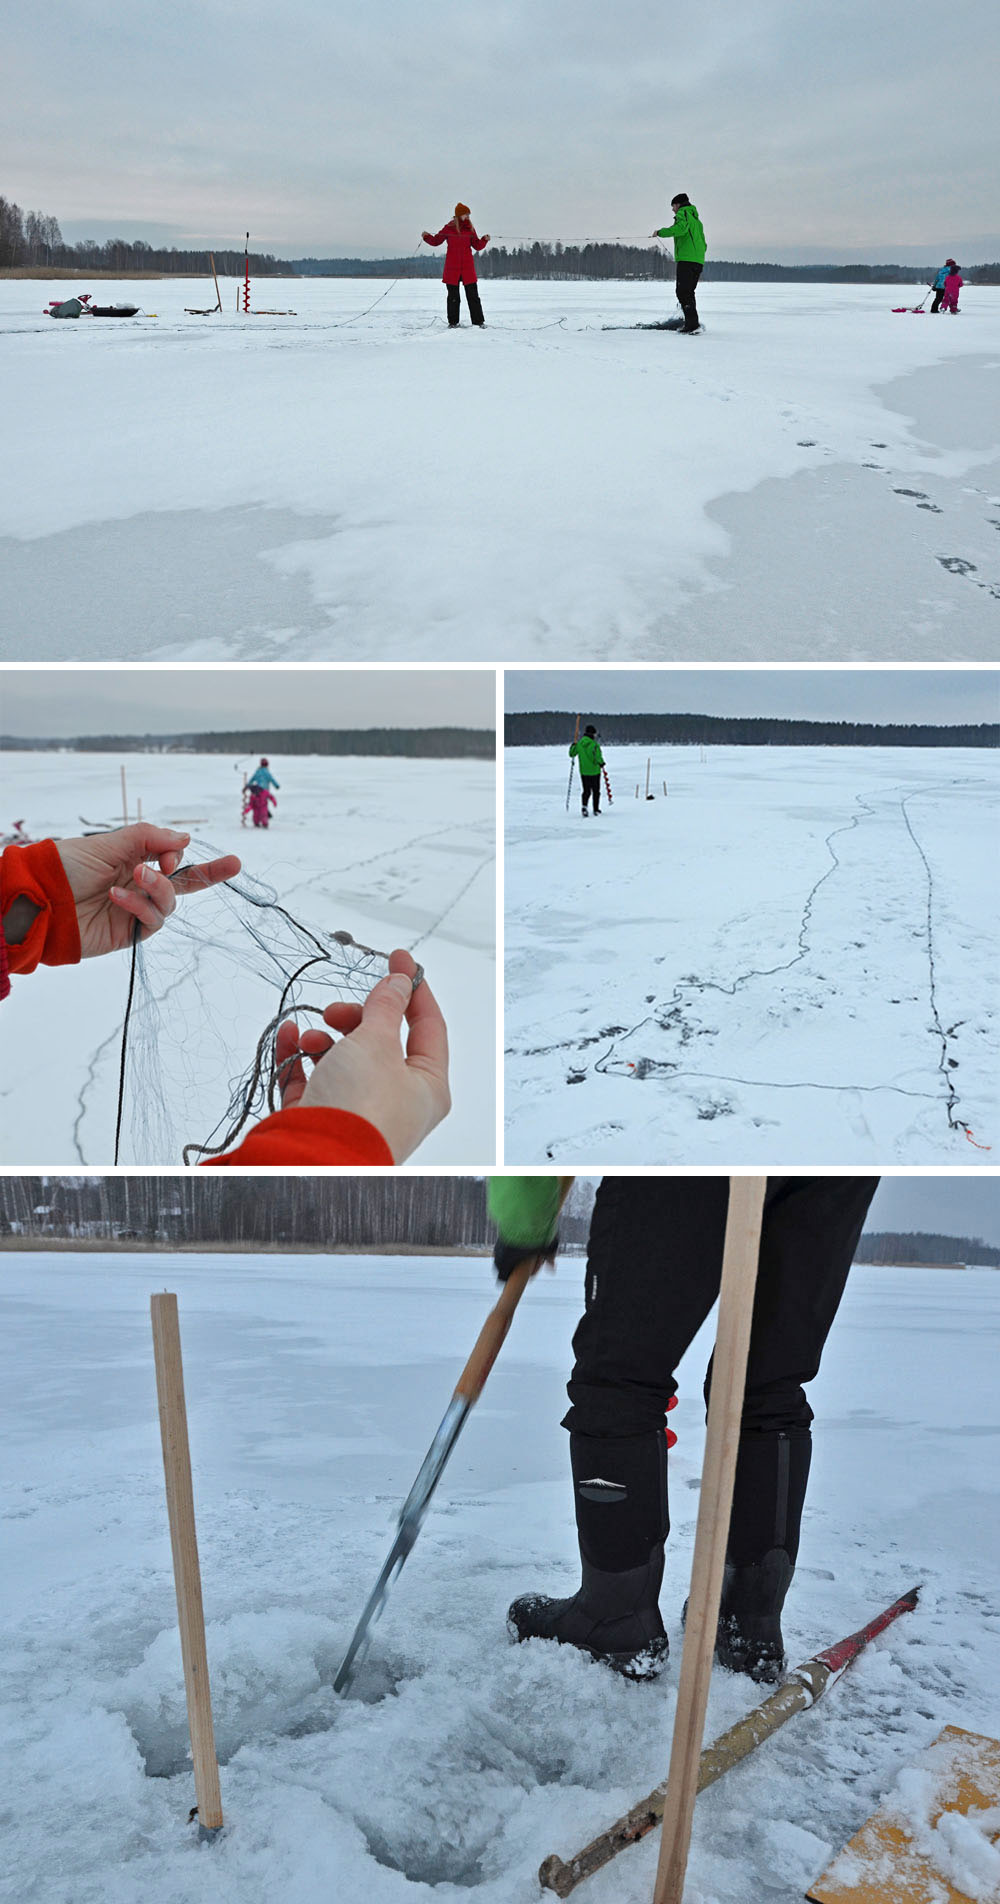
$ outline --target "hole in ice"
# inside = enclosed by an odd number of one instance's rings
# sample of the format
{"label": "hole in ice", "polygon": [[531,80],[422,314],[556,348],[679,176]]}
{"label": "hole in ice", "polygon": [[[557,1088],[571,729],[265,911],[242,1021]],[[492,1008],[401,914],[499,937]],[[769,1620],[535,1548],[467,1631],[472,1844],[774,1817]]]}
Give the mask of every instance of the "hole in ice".
{"label": "hole in ice", "polygon": [[452,1840],[446,1837],[424,1837],[420,1831],[401,1825],[394,1830],[372,1822],[358,1820],[370,1853],[377,1863],[401,1873],[407,1880],[433,1887],[443,1884],[473,1887],[486,1881],[482,1862],[493,1832],[476,1831]]}

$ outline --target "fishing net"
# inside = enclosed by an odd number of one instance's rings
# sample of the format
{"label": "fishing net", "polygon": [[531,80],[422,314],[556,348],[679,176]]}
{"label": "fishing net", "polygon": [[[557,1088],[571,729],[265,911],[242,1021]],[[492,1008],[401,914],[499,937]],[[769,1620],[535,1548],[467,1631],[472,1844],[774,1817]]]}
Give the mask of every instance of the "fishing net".
{"label": "fishing net", "polygon": [[[276,889],[245,872],[179,905],[161,932],[133,943],[128,997],[122,1030],[115,1162],[141,1164],[196,1163],[230,1149],[247,1126],[281,1105],[274,1055],[275,1034],[283,1019],[321,1022],[325,1007],[337,1001],[363,1004],[374,985],[388,973],[388,955],[358,942],[345,927],[302,921],[280,903]],[[190,861],[215,858],[219,849],[196,839],[190,847]]]}

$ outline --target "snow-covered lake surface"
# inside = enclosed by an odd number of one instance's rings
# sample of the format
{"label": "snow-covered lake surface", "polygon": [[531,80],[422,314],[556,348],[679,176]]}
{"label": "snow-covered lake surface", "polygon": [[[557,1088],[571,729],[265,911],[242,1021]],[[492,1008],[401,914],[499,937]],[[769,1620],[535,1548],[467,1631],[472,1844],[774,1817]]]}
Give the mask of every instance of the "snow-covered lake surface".
{"label": "snow-covered lake surface", "polygon": [[[680,747],[608,749],[613,805],[582,822],[576,771],[567,812],[567,750],[515,747],[505,761],[505,1098],[507,1163],[644,1164],[993,1164],[998,1154],[998,913],[996,760],[978,750]],[[647,758],[654,800],[645,798]]]}
{"label": "snow-covered lake surface", "polygon": [[[390,1541],[396,1516],[493,1295],[486,1260],[3,1254],[0,1258],[3,1423],[5,1883],[17,1904],[355,1904],[534,1904],[541,1858],[573,1853],[666,1774],[703,1445],[701,1383],[711,1342],[704,1331],[682,1363],[663,1609],[675,1653],[669,1674],[652,1686],[629,1686],[565,1648],[509,1645],[503,1620],[510,1597],[529,1588],[572,1590],[577,1577],[566,1437],[558,1425],[583,1280],[579,1257],[533,1284],[384,1615],[352,1697],[337,1699],[330,1683]],[[880,1638],[828,1695],[698,1801],[686,1904],[792,1904],[945,1723],[1000,1735],[999,1274],[856,1268],[811,1397],[817,1416],[811,1489],[784,1630],[792,1663],[844,1636],[919,1582],[921,1603]],[[149,1293],[166,1286],[179,1296],[211,1676],[227,1831],[201,1848],[186,1821],[193,1802],[149,1329]],[[649,1904],[658,1847],[651,1837],[586,1884],[586,1904]],[[749,1680],[715,1672],[706,1735],[714,1737],[760,1699]]]}
{"label": "snow-covered lake surface", "polygon": [[272,659],[996,659],[1000,650],[1000,288],[965,288],[960,317],[895,315],[892,306],[917,303],[920,287],[704,284],[700,297],[707,330],[695,339],[632,328],[673,310],[671,285],[485,282],[486,331],[447,330],[437,281],[261,280],[253,303],[295,315],[237,316],[233,281],[223,283],[225,312],[212,318],[184,314],[213,298],[204,281],[99,285],[101,299],[141,301],[145,314],[130,321],[51,322],[42,312],[69,284],[0,281],[0,356],[7,451],[0,486],[0,556],[5,580],[0,656],[30,660],[131,658]]}
{"label": "snow-covered lake surface", "polygon": [[[189,830],[218,853],[234,851],[304,925],[326,933],[346,928],[357,941],[386,952],[403,945],[422,963],[449,1025],[454,1110],[419,1150],[419,1161],[448,1165],[487,1164],[496,1157],[495,1026],[495,769],[492,761],[292,757],[270,761],[280,787],[278,810],[267,832],[239,825],[243,771],[257,762],[220,755],[126,755],[130,815],[140,799],[145,819]],[[3,1013],[4,1066],[0,1095],[0,1160],[9,1165],[109,1164],[113,1156],[122,1025],[130,976],[127,953],[18,977]],[[132,1063],[121,1162],[179,1165],[182,1142],[203,1142],[229,1102],[230,1084],[251,1063],[261,1032],[277,1009],[278,987],[242,969],[228,956],[234,927],[217,894],[181,900],[185,919],[204,926],[204,942],[179,941],[176,914],[142,954],[152,983],[168,994],[156,1046],[162,1092],[178,1139],[169,1155],[137,1151],[131,1115],[148,1074]],[[114,821],[121,813],[119,760],[102,754],[15,753],[4,758],[4,784],[10,819],[24,817],[31,838],[76,835],[85,821]]]}

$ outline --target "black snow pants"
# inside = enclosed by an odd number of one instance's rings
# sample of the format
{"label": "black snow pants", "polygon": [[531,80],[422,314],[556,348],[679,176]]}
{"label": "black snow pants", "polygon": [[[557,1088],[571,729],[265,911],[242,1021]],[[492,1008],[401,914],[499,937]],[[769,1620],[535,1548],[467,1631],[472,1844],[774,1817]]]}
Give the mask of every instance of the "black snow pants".
{"label": "black snow pants", "polygon": [[[585,1311],[573,1339],[575,1363],[567,1391],[572,1404],[562,1424],[574,1434],[617,1442],[662,1430],[668,1401],[676,1391],[675,1369],[719,1295],[729,1181],[724,1178],[605,1178],[598,1190],[589,1236]],[[785,1548],[794,1564],[810,1459],[812,1414],[802,1386],[816,1375],[878,1178],[770,1178],[768,1179],[730,1534],[730,1558],[750,1564],[775,1546]],[[704,1381],[707,1400],[712,1367]]]}
{"label": "black snow pants", "polygon": [[[464,286],[470,319],[473,325],[481,326],[485,323],[477,283],[467,281]],[[460,284],[450,284],[446,286],[447,294],[447,316],[448,324],[453,327],[458,325],[460,320]]]}
{"label": "black snow pants", "polygon": [[678,301],[681,305],[684,315],[684,328],[690,330],[698,329],[700,321],[696,303],[696,288],[702,273],[703,265],[689,261],[679,261],[676,265],[675,290]]}
{"label": "black snow pants", "polygon": [[582,810],[586,812],[589,798],[592,802],[595,814],[600,811],[601,777],[599,773],[593,775],[581,774]]}

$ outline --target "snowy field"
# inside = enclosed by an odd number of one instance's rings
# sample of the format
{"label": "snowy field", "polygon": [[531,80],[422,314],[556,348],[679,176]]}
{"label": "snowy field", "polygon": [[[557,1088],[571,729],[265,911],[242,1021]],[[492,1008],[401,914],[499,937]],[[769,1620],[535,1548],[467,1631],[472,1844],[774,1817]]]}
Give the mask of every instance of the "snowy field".
{"label": "snowy field", "polygon": [[[422,963],[449,1025],[454,1110],[420,1149],[418,1161],[454,1165],[490,1162],[496,1155],[495,1052],[495,769],[490,761],[291,757],[270,762],[280,786],[278,811],[267,833],[240,825],[242,773],[257,763],[219,755],[125,755],[131,816],[139,798],[145,819],[189,830],[219,853],[238,852],[246,870],[270,884],[282,904],[314,931],[349,930],[356,940],[386,952],[403,945]],[[128,986],[127,954],[18,978],[3,1014],[4,1067],[0,1096],[0,1161],[7,1165],[108,1164],[113,1158],[121,1031]],[[143,954],[150,977],[169,992],[157,1056],[179,1143],[169,1155],[138,1154],[129,1144],[131,1114],[145,1074],[133,1064],[121,1162],[181,1164],[180,1142],[203,1141],[228,1104],[230,1081],[251,1063],[260,1033],[277,1008],[277,990],[231,965],[225,950],[234,927],[216,894],[180,901],[186,919],[204,923],[205,939],[222,939],[223,952],[195,942],[178,961],[177,924],[169,921]],[[119,759],[97,754],[11,753],[3,761],[9,819],[24,816],[31,838],[79,834],[83,819],[114,822],[121,810]]]}
{"label": "snowy field", "polygon": [[260,280],[253,303],[295,315],[236,316],[234,282],[224,282],[222,315],[185,316],[214,295],[202,280],[76,286],[145,307],[138,319],[54,323],[42,315],[48,299],[74,290],[68,282],[0,281],[0,359],[7,454],[0,484],[0,551],[5,591],[0,656],[23,659],[698,659],[996,659],[1000,653],[1000,289],[965,287],[960,317],[893,315],[893,305],[917,303],[921,287],[704,284],[699,299],[707,330],[694,339],[630,328],[673,312],[672,285],[485,282],[486,331],[447,331],[438,281]]}
{"label": "snowy field", "polygon": [[[505,770],[505,1094],[507,1163],[672,1164],[992,1164],[998,1155],[997,813],[995,759],[978,750],[689,747],[656,749],[609,749],[613,805],[581,823],[577,774],[567,812],[568,753],[558,748],[508,749]],[[646,761],[651,757],[652,801],[645,799]]]}
{"label": "snowy field", "polygon": [[[682,1364],[670,1485],[673,1523],[662,1602],[675,1657],[657,1684],[629,1686],[565,1648],[509,1645],[503,1622],[509,1598],[530,1587],[572,1591],[577,1577],[566,1437],[558,1424],[583,1279],[579,1257],[533,1284],[384,1616],[352,1697],[338,1700],[330,1682],[387,1549],[398,1511],[492,1296],[485,1260],[0,1255],[5,1457],[3,1622],[6,1891],[19,1904],[140,1904],[534,1904],[541,1858],[570,1855],[666,1774],[703,1443],[701,1384],[710,1344],[704,1332]],[[922,1598],[826,1696],[698,1801],[685,1904],[792,1904],[945,1723],[1000,1735],[1000,1408],[996,1378],[1000,1274],[857,1268],[811,1397],[817,1413],[812,1484],[784,1632],[793,1664],[849,1633],[918,1582]],[[202,1848],[186,1821],[193,1803],[149,1330],[149,1292],[166,1285],[179,1295],[213,1697],[227,1831]],[[657,1854],[651,1837],[585,1884],[579,1904],[649,1904]],[[714,1673],[706,1734],[714,1738],[761,1697],[748,1679]]]}

